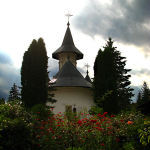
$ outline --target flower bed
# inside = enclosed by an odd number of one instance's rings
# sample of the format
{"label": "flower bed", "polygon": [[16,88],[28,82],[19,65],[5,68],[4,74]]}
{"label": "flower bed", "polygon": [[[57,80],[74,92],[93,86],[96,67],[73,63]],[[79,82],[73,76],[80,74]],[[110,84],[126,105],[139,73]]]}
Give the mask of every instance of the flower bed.
{"label": "flower bed", "polygon": [[[39,147],[43,147],[42,148],[46,145],[45,150],[49,147],[53,148],[54,149],[64,149],[64,150],[68,148],[91,150],[99,149],[115,149],[113,150],[120,149],[142,149],[145,147],[140,143],[140,140],[138,130],[143,128],[143,125],[144,121],[143,116],[139,113],[128,113],[119,115],[115,117],[115,115],[108,116],[106,111],[104,114],[93,115],[92,117],[89,117],[89,114],[80,114],[86,116],[85,118],[79,120],[76,115],[75,117],[70,120],[68,120],[66,116],[60,113],[51,117],[47,117],[49,118],[45,121],[43,121],[37,120],[37,121],[36,125],[34,127],[36,131],[34,135],[35,135],[35,139],[39,141]],[[145,148],[149,149],[149,145],[148,144]],[[147,120],[149,119],[148,117]]]}
{"label": "flower bed", "polygon": [[[42,110],[37,112],[35,106],[33,110],[37,113],[28,114],[20,105],[13,104],[6,104],[0,106],[0,138],[2,138],[3,144],[1,143],[3,149],[5,149],[4,146],[9,147],[13,149],[24,147],[24,149],[32,149],[47,150],[51,149],[60,150],[93,150],[110,150],[108,149],[114,150],[119,149],[123,150],[128,149],[138,150],[145,149],[150,149],[149,141],[150,139],[150,118],[144,116],[139,112],[123,112],[117,116],[113,115],[109,116],[106,111],[103,114],[91,115],[84,113],[80,113],[80,115],[78,116],[72,113],[66,114],[59,113],[55,115],[51,114],[52,110],[43,111],[39,105],[36,107]],[[27,138],[21,139],[22,135]],[[27,142],[28,144],[30,139],[30,143],[27,148]],[[14,132],[17,138],[14,138]],[[42,120],[43,116],[47,116]],[[13,137],[9,140],[8,137]],[[7,140],[6,137],[6,132],[7,134]],[[78,119],[79,117],[83,119]],[[29,130],[31,131],[29,135]]]}

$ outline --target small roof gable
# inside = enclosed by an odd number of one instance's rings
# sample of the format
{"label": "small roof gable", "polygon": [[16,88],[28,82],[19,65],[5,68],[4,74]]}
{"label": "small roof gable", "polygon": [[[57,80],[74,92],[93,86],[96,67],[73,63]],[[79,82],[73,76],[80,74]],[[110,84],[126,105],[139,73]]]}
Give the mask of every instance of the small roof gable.
{"label": "small roof gable", "polygon": [[52,54],[52,58],[59,60],[58,55],[59,53],[66,52],[76,53],[77,55],[77,60],[84,58],[83,57],[82,51],[81,53],[76,47],[75,47],[71,33],[69,26],[70,25],[68,25],[64,38],[62,43],[61,47],[60,47],[53,53]]}
{"label": "small roof gable", "polygon": [[92,84],[85,80],[83,76],[81,74],[71,62],[72,61],[68,60],[59,71],[53,78],[50,82],[50,83],[54,83],[50,86],[53,87],[73,87],[71,86],[78,87],[82,87],[91,88],[92,86]]}

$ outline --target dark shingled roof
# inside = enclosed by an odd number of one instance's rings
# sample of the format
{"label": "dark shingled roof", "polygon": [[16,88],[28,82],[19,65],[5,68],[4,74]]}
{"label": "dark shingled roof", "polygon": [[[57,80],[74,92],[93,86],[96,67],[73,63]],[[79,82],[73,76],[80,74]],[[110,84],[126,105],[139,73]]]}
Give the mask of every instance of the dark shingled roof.
{"label": "dark shingled roof", "polygon": [[82,59],[83,58],[83,54],[75,47],[71,33],[69,26],[68,27],[66,31],[64,39],[62,44],[61,47],[60,47],[53,53],[52,54],[52,58],[59,60],[58,55],[59,53],[66,52],[70,52],[78,54],[77,55],[77,60]]}
{"label": "dark shingled roof", "polygon": [[73,87],[71,86],[78,87],[82,87],[91,88],[92,86],[92,84],[85,80],[83,76],[81,74],[71,62],[69,59],[62,67],[60,70],[53,78],[50,82],[51,83],[55,83],[50,86],[53,87]]}

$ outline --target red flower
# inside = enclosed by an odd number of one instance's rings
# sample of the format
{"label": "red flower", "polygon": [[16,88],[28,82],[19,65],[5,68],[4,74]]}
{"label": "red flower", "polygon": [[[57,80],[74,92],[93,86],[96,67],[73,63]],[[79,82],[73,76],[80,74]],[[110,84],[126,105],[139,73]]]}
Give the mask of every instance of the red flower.
{"label": "red flower", "polygon": [[61,136],[58,136],[58,138],[61,138]]}
{"label": "red flower", "polygon": [[108,129],[112,129],[112,127],[107,127]]}
{"label": "red flower", "polygon": [[127,124],[132,124],[133,126],[133,121],[128,121]]}
{"label": "red flower", "polygon": [[50,139],[45,139],[48,140]]}
{"label": "red flower", "polygon": [[122,122],[123,122],[123,119],[119,120]]}
{"label": "red flower", "polygon": [[105,132],[105,130],[100,131],[103,132]]}
{"label": "red flower", "polygon": [[39,114],[41,112],[36,112]]}
{"label": "red flower", "polygon": [[105,146],[104,143],[101,143],[101,146]]}
{"label": "red flower", "polygon": [[111,115],[111,117],[115,117],[115,115]]}
{"label": "red flower", "polygon": [[101,114],[99,112],[98,117],[101,117]]}
{"label": "red flower", "polygon": [[119,142],[121,140],[117,138],[116,137],[116,141]]}
{"label": "red flower", "polygon": [[77,124],[82,124],[82,121],[80,120],[78,120]]}
{"label": "red flower", "polygon": [[105,115],[109,113],[105,112],[102,114]]}
{"label": "red flower", "polygon": [[38,118],[37,120],[39,120]]}
{"label": "red flower", "polygon": [[92,123],[95,123],[97,121],[95,120],[91,120]]}

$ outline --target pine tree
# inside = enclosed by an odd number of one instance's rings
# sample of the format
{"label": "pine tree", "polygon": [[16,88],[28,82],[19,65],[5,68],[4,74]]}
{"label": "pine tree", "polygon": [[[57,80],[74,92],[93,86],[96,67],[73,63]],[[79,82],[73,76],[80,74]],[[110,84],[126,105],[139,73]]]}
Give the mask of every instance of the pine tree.
{"label": "pine tree", "polygon": [[20,100],[20,94],[18,89],[18,85],[17,87],[15,83],[14,83],[12,88],[11,86],[11,90],[9,92],[9,96],[8,101],[13,101],[17,99],[18,100]]}
{"label": "pine tree", "polygon": [[[131,97],[135,95],[132,94],[133,89],[129,87],[130,83],[129,78],[132,76],[127,73],[132,70],[130,69],[125,69],[126,62],[126,58],[121,56],[121,54],[117,49],[116,51],[116,47],[113,47],[113,42],[111,38],[109,37],[105,47],[102,48],[104,48],[104,52],[101,50],[99,50],[98,54],[95,60],[94,67],[94,78],[93,85],[94,101],[98,101],[96,100],[98,99],[108,91],[112,90],[114,92],[110,95],[109,95],[107,99],[112,99],[112,101],[110,100],[107,100],[104,106],[104,101],[103,103],[103,109],[106,105],[106,108],[111,108],[107,111],[109,111],[117,113],[119,111],[122,109],[125,109],[129,107],[130,106],[131,98]],[[116,112],[113,109],[116,105]]]}
{"label": "pine tree", "polygon": [[122,57],[121,54],[121,52],[116,49],[118,47],[113,47],[114,40],[113,42],[111,38],[112,37],[109,37],[105,47],[103,48],[110,48],[108,49],[112,52],[113,56],[115,69],[116,77],[117,90],[118,96],[118,101],[120,110],[123,109],[125,109],[129,107],[132,100],[131,97],[135,95],[131,92],[135,89],[133,89],[129,87],[131,83],[129,80],[129,78],[132,76],[127,73],[131,71],[131,69],[127,69],[125,68],[126,62],[126,57]]}
{"label": "pine tree", "polygon": [[137,100],[137,102],[139,106],[149,101],[150,97],[150,90],[146,82],[144,81],[143,85],[140,91],[139,92]]}
{"label": "pine tree", "polygon": [[44,41],[43,41],[42,37],[41,39],[40,37],[38,41],[34,40],[33,40],[28,49],[24,54],[21,71],[21,79],[22,91],[21,89],[22,101],[24,102],[25,106],[30,107],[30,108],[37,104],[46,104],[48,97],[48,89],[47,84],[48,78],[48,74],[47,70],[48,66],[48,59]]}
{"label": "pine tree", "polygon": [[141,105],[142,103],[141,92],[140,89],[137,97],[137,101],[138,105]]}

